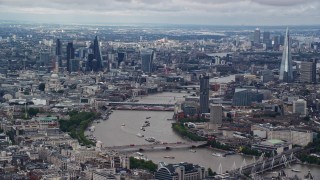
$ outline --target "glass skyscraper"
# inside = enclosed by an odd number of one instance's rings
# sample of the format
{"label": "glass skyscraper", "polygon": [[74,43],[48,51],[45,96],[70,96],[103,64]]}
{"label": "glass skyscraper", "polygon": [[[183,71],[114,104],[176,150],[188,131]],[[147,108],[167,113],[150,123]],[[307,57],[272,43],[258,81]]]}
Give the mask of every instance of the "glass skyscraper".
{"label": "glass skyscraper", "polygon": [[291,42],[289,34],[289,32],[288,28],[287,28],[284,45],[283,52],[283,53],[280,70],[280,75],[279,80],[289,83],[293,81],[293,74],[292,65],[291,48]]}
{"label": "glass skyscraper", "polygon": [[94,60],[95,58],[97,62],[96,67],[95,69],[94,67],[94,71],[98,71],[103,70],[102,57],[100,48],[99,43],[97,35],[94,40],[93,47]]}
{"label": "glass skyscraper", "polygon": [[203,75],[201,75],[200,78],[200,113],[209,113],[209,87],[210,89],[209,84],[209,76]]}
{"label": "glass skyscraper", "polygon": [[73,43],[71,42],[69,42],[67,46],[67,71],[70,72],[71,72],[70,69],[70,60],[75,58],[75,50],[73,46]]}
{"label": "glass skyscraper", "polygon": [[152,49],[142,49],[140,53],[142,62],[141,67],[142,71],[146,73],[150,73],[153,72],[153,59],[154,53]]}

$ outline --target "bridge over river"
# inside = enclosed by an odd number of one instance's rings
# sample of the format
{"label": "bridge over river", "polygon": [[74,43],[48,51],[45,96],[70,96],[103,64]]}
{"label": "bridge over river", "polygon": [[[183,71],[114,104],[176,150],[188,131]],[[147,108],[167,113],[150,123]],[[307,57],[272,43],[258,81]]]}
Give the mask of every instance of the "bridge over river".
{"label": "bridge over river", "polygon": [[261,174],[267,171],[269,171],[275,168],[283,166],[287,167],[291,165],[289,164],[292,163],[298,160],[294,155],[294,153],[301,151],[301,148],[294,148],[283,153],[269,158],[264,158],[263,155],[259,158],[259,160],[251,164],[247,165],[246,166],[245,160],[241,167],[230,171],[229,174],[232,175],[251,175],[252,178],[256,175]]}
{"label": "bridge over river", "polygon": [[106,148],[111,149],[120,152],[129,152],[144,151],[148,151],[163,150],[178,149],[193,148],[202,146],[207,144],[207,142],[206,141],[202,141],[200,142],[186,142],[168,143],[151,144],[137,145],[133,145],[135,144],[120,146],[114,146],[108,147]]}
{"label": "bridge over river", "polygon": [[148,103],[132,102],[109,102],[109,104],[108,102],[109,106],[121,106],[125,105],[134,106],[147,106],[149,107],[154,106],[169,107],[174,107],[175,105],[175,103]]}

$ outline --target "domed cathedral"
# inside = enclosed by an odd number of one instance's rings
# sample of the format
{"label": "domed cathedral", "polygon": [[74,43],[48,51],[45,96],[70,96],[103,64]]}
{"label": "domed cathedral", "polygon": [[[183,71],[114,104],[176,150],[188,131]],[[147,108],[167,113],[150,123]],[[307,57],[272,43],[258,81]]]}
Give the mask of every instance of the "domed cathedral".
{"label": "domed cathedral", "polygon": [[57,61],[55,64],[55,68],[47,82],[45,86],[45,92],[58,92],[59,90],[63,90],[63,85],[61,85],[61,83],[59,79],[59,65]]}

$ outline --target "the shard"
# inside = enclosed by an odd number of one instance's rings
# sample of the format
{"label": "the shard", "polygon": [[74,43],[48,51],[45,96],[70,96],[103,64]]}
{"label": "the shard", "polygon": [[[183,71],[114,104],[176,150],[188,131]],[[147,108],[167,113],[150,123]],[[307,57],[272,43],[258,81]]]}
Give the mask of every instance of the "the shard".
{"label": "the shard", "polygon": [[285,40],[284,44],[283,53],[280,70],[280,75],[279,80],[289,83],[293,81],[292,61],[291,52],[291,42],[289,34],[289,32],[288,28],[287,28]]}

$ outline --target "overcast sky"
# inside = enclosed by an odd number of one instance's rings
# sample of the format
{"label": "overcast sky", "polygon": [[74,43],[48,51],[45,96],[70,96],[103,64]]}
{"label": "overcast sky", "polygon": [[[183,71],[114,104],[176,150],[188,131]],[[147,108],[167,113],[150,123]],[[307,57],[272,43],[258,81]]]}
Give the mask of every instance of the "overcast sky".
{"label": "overcast sky", "polygon": [[0,20],[10,20],[33,21],[53,23],[99,23],[103,24],[118,23],[128,23],[132,24],[139,23],[183,24],[198,24],[221,25],[309,25],[320,24],[320,0],[0,0]]}

